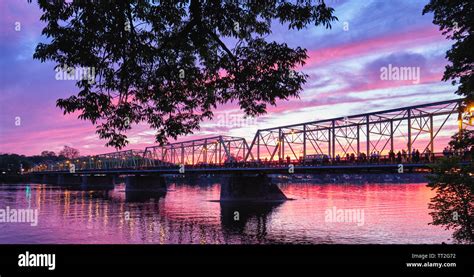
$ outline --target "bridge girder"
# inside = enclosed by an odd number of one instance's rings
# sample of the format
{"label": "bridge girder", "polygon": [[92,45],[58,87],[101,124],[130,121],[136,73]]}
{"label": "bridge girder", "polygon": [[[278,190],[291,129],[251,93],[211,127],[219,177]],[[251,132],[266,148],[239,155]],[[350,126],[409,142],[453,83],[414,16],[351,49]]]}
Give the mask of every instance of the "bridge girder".
{"label": "bridge girder", "polygon": [[435,140],[443,128],[446,128],[447,123],[454,123],[449,119],[462,118],[462,124],[458,125],[460,129],[472,127],[471,122],[462,116],[461,104],[462,100],[458,99],[381,111],[302,123],[258,130],[250,146],[250,151],[244,160],[248,161],[252,160],[251,153],[258,160],[274,161],[288,157],[292,159],[305,159],[307,155],[318,154],[326,155],[333,158],[336,154],[345,155],[353,153],[357,156],[362,153],[369,155],[373,152],[386,153],[391,150],[396,151],[395,146],[400,146],[409,153],[416,148],[422,153],[435,151]]}
{"label": "bridge girder", "polygon": [[216,136],[199,139],[191,140],[163,145],[152,146],[145,149],[144,154],[145,166],[154,166],[170,164],[188,165],[205,164],[221,164],[234,161],[242,161],[250,148],[244,138],[228,136]]}

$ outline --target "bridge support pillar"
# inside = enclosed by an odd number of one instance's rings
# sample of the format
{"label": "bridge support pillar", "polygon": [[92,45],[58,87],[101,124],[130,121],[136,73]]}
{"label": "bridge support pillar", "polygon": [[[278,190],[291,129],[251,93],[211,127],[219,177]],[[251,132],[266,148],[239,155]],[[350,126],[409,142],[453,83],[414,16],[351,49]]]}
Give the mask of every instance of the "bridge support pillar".
{"label": "bridge support pillar", "polygon": [[123,182],[123,178],[122,178],[118,175],[112,175],[112,180],[114,185],[119,184]]}
{"label": "bridge support pillar", "polygon": [[41,183],[43,180],[43,175],[35,174],[33,174],[28,176],[28,181],[34,183]]}
{"label": "bridge support pillar", "polygon": [[58,175],[56,174],[44,174],[42,177],[42,181],[41,179],[42,184],[57,184],[58,180]]}
{"label": "bridge support pillar", "polygon": [[127,176],[125,179],[126,187],[126,191],[162,191],[166,191],[166,182],[164,176],[153,176],[149,175],[145,176],[136,175],[132,176]]}
{"label": "bridge support pillar", "polygon": [[222,201],[239,201],[262,202],[276,202],[288,200],[288,199],[276,184],[272,183],[270,178],[266,175],[261,174],[256,176],[238,175],[233,175],[230,177],[228,182],[223,182],[221,186],[220,199]]}
{"label": "bridge support pillar", "polygon": [[81,187],[84,189],[112,189],[114,188],[113,177],[108,175],[103,176],[84,175],[82,178]]}
{"label": "bridge support pillar", "polygon": [[57,178],[57,184],[60,185],[79,185],[82,183],[81,176],[77,176],[69,174],[59,174]]}

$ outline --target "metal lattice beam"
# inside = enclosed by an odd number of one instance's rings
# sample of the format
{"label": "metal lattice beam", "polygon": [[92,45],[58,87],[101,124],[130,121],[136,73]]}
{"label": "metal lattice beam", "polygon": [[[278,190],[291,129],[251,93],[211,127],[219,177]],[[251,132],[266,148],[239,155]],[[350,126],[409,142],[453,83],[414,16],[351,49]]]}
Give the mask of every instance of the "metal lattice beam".
{"label": "metal lattice beam", "polygon": [[[251,154],[261,161],[275,161],[287,158],[294,159],[305,159],[307,155],[321,154],[332,158],[337,155],[347,155],[351,153],[358,155],[362,153],[369,155],[373,152],[384,153],[395,150],[395,144],[410,153],[416,148],[422,153],[427,151],[434,152],[435,142],[436,137],[449,121],[451,125],[460,113],[460,105],[463,100],[459,99],[419,105],[330,119],[295,124],[258,130],[250,146],[250,150],[244,160],[249,161],[254,160]],[[464,122],[463,127],[471,126]]]}
{"label": "metal lattice beam", "polygon": [[145,166],[154,166],[174,164],[186,165],[207,164],[222,164],[230,162],[241,161],[245,158],[250,148],[244,138],[225,136],[215,136],[206,138],[186,141],[162,145],[147,147],[144,152]]}

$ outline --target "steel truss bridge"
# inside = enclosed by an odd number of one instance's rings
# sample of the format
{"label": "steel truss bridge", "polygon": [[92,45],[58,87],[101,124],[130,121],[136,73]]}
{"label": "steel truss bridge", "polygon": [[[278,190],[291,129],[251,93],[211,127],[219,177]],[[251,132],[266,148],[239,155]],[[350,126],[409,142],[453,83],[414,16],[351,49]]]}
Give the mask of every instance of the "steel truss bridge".
{"label": "steel truss bridge", "polygon": [[[405,150],[410,161],[410,154],[416,148],[422,156],[439,152],[447,145],[446,136],[472,127],[471,117],[473,110],[462,107],[462,99],[458,99],[348,116],[301,123],[258,130],[250,144],[243,138],[222,135],[161,145],[147,147],[143,150],[127,150],[79,158],[61,163],[37,166],[31,171],[66,171],[72,167],[79,171],[97,170],[102,172],[118,170],[143,170],[161,168],[175,168],[183,165],[191,167],[210,168],[229,167],[229,164],[236,168],[248,164],[258,164],[269,165],[285,163],[303,163],[312,157],[326,157],[333,167],[336,156],[343,160],[351,154],[358,158],[362,155],[370,156],[372,152],[382,156],[391,151]],[[444,142],[441,138],[444,132]]]}

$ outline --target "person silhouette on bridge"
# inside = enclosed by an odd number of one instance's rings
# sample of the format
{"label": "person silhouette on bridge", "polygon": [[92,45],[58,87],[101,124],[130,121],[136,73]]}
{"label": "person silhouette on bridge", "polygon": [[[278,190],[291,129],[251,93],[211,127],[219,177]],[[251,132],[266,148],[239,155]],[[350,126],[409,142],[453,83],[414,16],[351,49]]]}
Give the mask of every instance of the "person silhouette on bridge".
{"label": "person silhouette on bridge", "polygon": [[426,149],[425,154],[425,158],[426,162],[431,162],[431,151],[428,149]]}
{"label": "person silhouette on bridge", "polygon": [[391,149],[389,152],[389,158],[390,162],[394,162],[395,160],[395,154],[393,150]]}
{"label": "person silhouette on bridge", "polygon": [[397,163],[399,163],[399,165],[402,161],[402,154],[399,150],[397,153]]}

